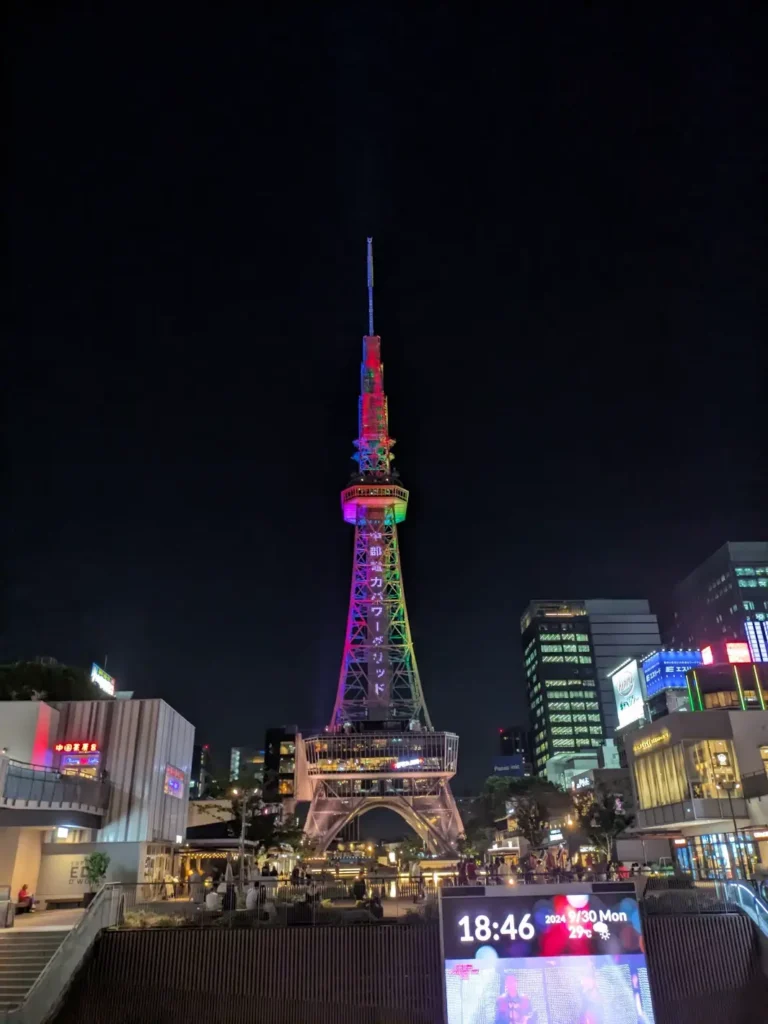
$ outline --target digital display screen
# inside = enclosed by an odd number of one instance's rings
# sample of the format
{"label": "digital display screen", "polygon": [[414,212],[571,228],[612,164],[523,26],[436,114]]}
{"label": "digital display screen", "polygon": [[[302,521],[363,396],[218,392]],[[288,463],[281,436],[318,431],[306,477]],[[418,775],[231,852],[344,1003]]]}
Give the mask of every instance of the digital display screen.
{"label": "digital display screen", "polygon": [[478,890],[478,895],[441,895],[441,919],[447,1016],[448,1024],[654,1024],[639,908],[634,890],[564,893],[553,886],[550,892],[526,893],[522,886],[518,894],[510,895],[507,890]]}
{"label": "digital display screen", "polygon": [[101,757],[100,753],[83,755],[74,755],[66,754],[61,757],[61,767],[95,767],[99,766]]}
{"label": "digital display screen", "polygon": [[184,795],[186,780],[186,776],[184,772],[171,765],[167,765],[165,770],[164,789],[164,794],[180,798]]}

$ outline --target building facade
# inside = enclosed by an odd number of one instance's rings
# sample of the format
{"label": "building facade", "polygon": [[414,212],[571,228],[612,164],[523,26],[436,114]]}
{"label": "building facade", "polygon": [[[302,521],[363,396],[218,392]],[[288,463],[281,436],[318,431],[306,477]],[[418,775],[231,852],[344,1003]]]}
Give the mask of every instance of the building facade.
{"label": "building facade", "polygon": [[229,775],[231,783],[245,781],[248,785],[252,783],[259,788],[263,788],[265,765],[265,751],[247,747],[232,747],[230,753],[230,770]]}
{"label": "building facade", "polygon": [[583,601],[533,601],[521,617],[521,634],[533,747],[531,754],[535,774],[547,773],[549,762],[579,755],[585,769],[598,762],[598,753],[606,736],[598,696],[596,669],[589,628],[589,621]]}
{"label": "building facade", "polygon": [[768,639],[768,555],[768,542],[727,542],[698,567],[675,588],[674,622],[671,635],[673,647],[703,647],[710,643],[725,639],[750,640],[749,632],[754,634],[757,653],[753,653],[754,660],[767,660],[758,656],[757,635],[761,637],[765,646]]}
{"label": "building facade", "polygon": [[25,882],[41,899],[77,896],[88,890],[83,861],[90,852],[105,852],[110,858],[107,881],[156,881],[172,869],[174,846],[184,841],[194,740],[194,727],[162,700],[122,699],[66,702],[14,701],[0,703],[1,732],[13,736],[0,762],[0,878]]}

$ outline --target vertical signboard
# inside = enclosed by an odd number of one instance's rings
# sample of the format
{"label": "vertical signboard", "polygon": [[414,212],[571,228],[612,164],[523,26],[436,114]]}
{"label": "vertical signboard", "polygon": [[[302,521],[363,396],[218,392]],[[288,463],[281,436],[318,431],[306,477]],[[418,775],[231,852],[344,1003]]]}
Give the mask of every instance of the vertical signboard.
{"label": "vertical signboard", "polygon": [[585,884],[560,886],[522,886],[512,895],[508,888],[470,889],[442,890],[440,904],[446,1024],[526,1021],[537,1024],[579,1024],[608,1021],[626,1024],[654,1024],[640,914],[634,887],[630,884]]}
{"label": "vertical signboard", "polygon": [[637,660],[633,660],[613,673],[611,677],[618,714],[618,722],[619,728],[644,717],[644,696],[639,667]]}

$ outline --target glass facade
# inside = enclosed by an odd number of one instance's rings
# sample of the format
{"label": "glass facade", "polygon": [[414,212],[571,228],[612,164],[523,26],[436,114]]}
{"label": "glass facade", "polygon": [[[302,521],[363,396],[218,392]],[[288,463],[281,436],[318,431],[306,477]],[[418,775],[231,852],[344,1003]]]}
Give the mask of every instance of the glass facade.
{"label": "glass facade", "polygon": [[639,806],[643,810],[680,802],[692,798],[726,799],[728,791],[740,790],[740,778],[731,740],[700,740],[685,742],[638,757],[634,760],[634,774]]}
{"label": "glass facade", "polygon": [[681,868],[695,879],[753,878],[758,859],[754,843],[740,833],[737,843],[735,833],[730,833],[715,833],[688,837],[687,846],[676,848],[677,859]]}

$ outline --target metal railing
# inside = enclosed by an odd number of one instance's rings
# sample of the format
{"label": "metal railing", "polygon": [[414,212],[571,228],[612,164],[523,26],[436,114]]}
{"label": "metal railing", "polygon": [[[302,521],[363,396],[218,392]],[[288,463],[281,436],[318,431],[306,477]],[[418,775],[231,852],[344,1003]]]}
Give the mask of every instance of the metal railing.
{"label": "metal railing", "polygon": [[750,882],[729,880],[714,883],[723,900],[744,912],[760,930],[764,936],[768,937],[768,906],[765,899],[766,894],[762,884],[754,884]]}
{"label": "metal railing", "polygon": [[63,999],[76,972],[102,929],[118,925],[122,921],[124,898],[120,885],[107,884],[100,889],[87,911],[76,925],[67,935],[37,979],[20,1006],[10,1011],[0,1011],[0,1020],[9,1024],[41,1024],[50,1018]]}
{"label": "metal railing", "polygon": [[38,806],[54,806],[64,805],[105,809],[109,804],[110,782],[76,775],[70,776],[46,767],[26,764],[8,759],[2,774],[2,788],[0,792],[0,803],[9,806],[32,803]]}
{"label": "metal railing", "polygon": [[243,891],[236,882],[207,888],[200,883],[182,884],[167,882],[127,884],[120,886],[124,902],[124,927],[131,928],[202,927],[227,928],[251,928],[302,925],[351,925],[389,923],[396,921],[416,924],[437,918],[437,890],[434,885],[393,879],[368,880],[364,897],[357,898],[348,882],[342,880],[304,885],[293,885],[273,879],[257,879]]}

